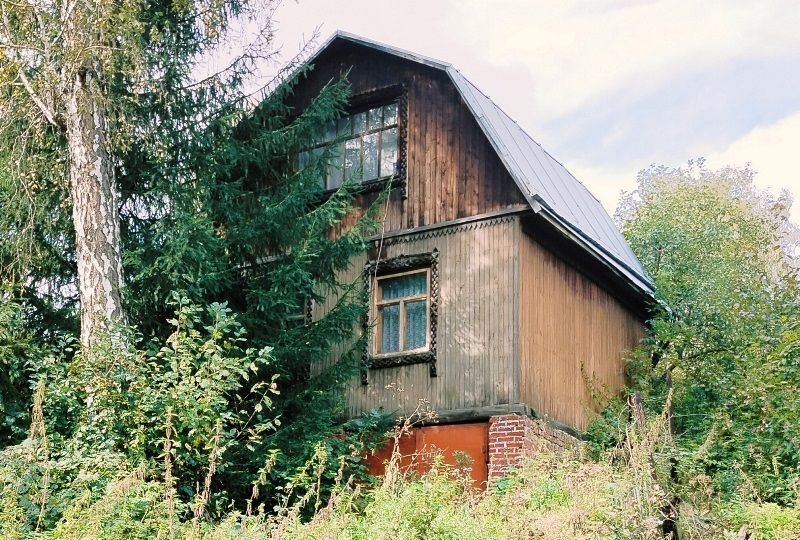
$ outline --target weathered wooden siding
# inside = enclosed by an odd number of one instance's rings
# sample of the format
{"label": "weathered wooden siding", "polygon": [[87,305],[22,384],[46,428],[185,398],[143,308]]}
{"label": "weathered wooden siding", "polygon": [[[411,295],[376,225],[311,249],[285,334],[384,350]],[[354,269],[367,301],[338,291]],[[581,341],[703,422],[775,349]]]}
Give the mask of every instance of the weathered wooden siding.
{"label": "weathered wooden siding", "polygon": [[538,413],[574,428],[583,429],[608,396],[617,394],[624,385],[624,354],[635,347],[644,334],[644,324],[604,290],[523,233],[520,237],[520,339],[521,399]]}
{"label": "weathered wooden siding", "polygon": [[[374,407],[410,412],[422,398],[438,411],[524,402],[538,413],[576,428],[583,428],[599,405],[598,395],[617,392],[624,384],[622,356],[643,336],[643,324],[607,292],[522,232],[517,217],[506,217],[393,238],[385,244],[384,258],[440,250],[440,307],[438,341],[438,377],[430,378],[427,364],[371,370],[366,387],[356,378],[348,389],[349,413],[354,417]],[[395,56],[341,42],[322,52],[309,76],[298,86],[290,104],[300,111],[324,84],[348,71],[354,97],[402,85],[405,95],[406,113],[400,115],[400,131],[406,135],[406,198],[396,187],[381,212],[386,234],[528,205],[445,73]],[[344,220],[340,230],[349,227],[379,195],[371,192],[358,197],[359,210]],[[357,258],[345,280],[359,279],[366,257]]]}
{"label": "weathered wooden siding", "polygon": [[[355,379],[348,389],[349,414],[353,417],[376,407],[408,413],[413,411],[420,399],[428,400],[433,410],[444,411],[517,402],[519,393],[517,315],[519,307],[517,245],[521,233],[517,216],[507,216],[385,240],[384,257],[425,253],[439,249],[440,295],[437,340],[437,377],[430,377],[428,364],[423,364],[370,370],[368,386]],[[355,260],[345,280],[356,280],[361,275],[366,256]],[[318,306],[318,316],[331,306]]]}
{"label": "weathered wooden siding", "polygon": [[[353,97],[398,85],[404,85],[407,93],[407,112],[405,129],[407,136],[407,198],[403,199],[398,188],[391,195],[385,218],[386,231],[391,231],[427,225],[485,213],[524,203],[524,198],[493,149],[447,75],[440,71],[390,55],[344,43],[324,51],[316,60],[314,70],[297,88],[291,104],[300,111],[327,81],[341,77],[348,69]],[[359,210],[342,224],[346,228],[377,198],[377,192],[359,197]]]}

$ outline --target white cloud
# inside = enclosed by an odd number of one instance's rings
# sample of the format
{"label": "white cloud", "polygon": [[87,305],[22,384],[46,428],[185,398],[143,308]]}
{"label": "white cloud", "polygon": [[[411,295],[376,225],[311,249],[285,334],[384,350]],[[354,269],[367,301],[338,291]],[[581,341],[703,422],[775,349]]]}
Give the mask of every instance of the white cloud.
{"label": "white cloud", "polygon": [[636,176],[639,169],[624,168],[614,169],[602,168],[584,164],[567,164],[566,165],[570,172],[583,183],[602,204],[610,215],[614,215],[622,191],[630,191],[636,188]]}
{"label": "white cloud", "polygon": [[453,63],[524,125],[534,128],[618,92],[638,96],[657,88],[679,73],[693,73],[729,62],[785,56],[800,50],[800,11],[795,0],[735,0],[699,2],[688,0],[514,0],[433,1],[427,0],[367,0],[340,2],[325,0],[307,0],[285,3],[278,12],[279,40],[285,40],[287,54],[297,50],[298,37],[322,24],[322,39],[338,28]]}
{"label": "white cloud", "polygon": [[767,57],[800,48],[800,11],[793,1],[755,2],[699,2],[674,0],[589,2],[572,0],[559,2],[522,2],[510,0],[455,3],[452,16],[467,36],[477,36],[474,47],[484,62],[501,66],[512,66],[527,70],[535,83],[530,95],[535,120],[542,121],[559,117],[615,91],[647,91],[678,72],[694,72],[725,61]]}
{"label": "white cloud", "polygon": [[798,148],[800,148],[800,111],[799,111],[772,124],[758,127],[731,143],[725,150],[708,156],[707,160],[710,166],[743,165],[749,162],[757,173],[756,185],[777,194],[783,188],[796,195],[792,210],[792,217],[795,222],[800,223],[800,164],[798,160]]}
{"label": "white cloud", "polygon": [[[706,163],[711,168],[719,168],[727,165],[744,166],[749,163],[757,174],[755,181],[756,186],[778,196],[781,190],[786,190],[793,194],[794,198],[791,215],[793,221],[800,224],[800,162],[798,158],[798,148],[800,148],[800,111],[771,124],[757,127],[745,135],[729,144],[723,151],[706,155]],[[648,163],[634,164],[611,169],[594,166],[590,164],[577,162],[571,165],[567,163],[568,169],[594,193],[612,215],[616,208],[621,192],[636,188],[636,176],[639,170],[646,167]],[[686,163],[667,163],[673,166],[680,166]]]}

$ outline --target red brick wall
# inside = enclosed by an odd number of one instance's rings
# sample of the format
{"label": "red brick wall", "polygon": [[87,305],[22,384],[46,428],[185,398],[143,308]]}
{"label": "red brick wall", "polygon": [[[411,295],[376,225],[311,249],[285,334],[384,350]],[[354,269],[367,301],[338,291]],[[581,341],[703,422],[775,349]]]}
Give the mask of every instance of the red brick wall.
{"label": "red brick wall", "polygon": [[543,421],[518,414],[511,414],[491,417],[489,421],[488,447],[488,473],[489,481],[505,476],[512,469],[521,465],[526,457],[539,450],[557,451],[567,449],[576,445],[578,440],[564,432],[553,428]]}

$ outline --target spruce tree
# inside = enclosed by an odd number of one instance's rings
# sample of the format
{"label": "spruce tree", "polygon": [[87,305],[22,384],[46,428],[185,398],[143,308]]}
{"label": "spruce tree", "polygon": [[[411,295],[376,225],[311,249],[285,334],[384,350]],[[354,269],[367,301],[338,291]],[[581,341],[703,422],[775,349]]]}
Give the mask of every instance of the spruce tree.
{"label": "spruce tree", "polygon": [[[147,336],[164,336],[170,330],[166,322],[174,308],[167,301],[172,291],[178,291],[193,303],[227,302],[247,332],[250,347],[271,347],[272,364],[280,393],[273,398],[273,409],[263,416],[278,415],[281,424],[254,449],[243,445],[233,449],[228,459],[235,464],[220,473],[231,496],[241,502],[248,494],[255,474],[270,450],[280,452],[272,471],[272,481],[280,485],[306,464],[320,444],[327,448],[329,471],[336,471],[339,456],[351,452],[343,438],[344,386],[359,373],[363,342],[352,338],[367,311],[362,280],[341,283],[339,276],[367,246],[365,236],[376,228],[380,202],[372,207],[364,217],[340,236],[330,234],[351,210],[359,185],[347,182],[334,193],[323,192],[321,182],[330,158],[327,154],[300,171],[296,166],[298,153],[316,142],[329,124],[342,115],[350,91],[346,80],[332,82],[301,112],[286,107],[286,97],[304,74],[302,70],[253,108],[243,107],[210,124],[204,135],[193,140],[206,146],[195,152],[197,175],[192,182],[168,186],[170,209],[166,216],[156,218],[133,234],[123,236],[131,245],[126,251],[130,276],[134,276],[128,286],[130,316]],[[308,317],[311,306],[338,297],[335,307],[313,321]]]}
{"label": "spruce tree", "polygon": [[[310,65],[289,76],[290,65],[270,86],[252,94],[245,91],[247,79],[273,54],[271,18],[276,2],[251,3],[234,0],[213,3],[129,0],[104,4],[92,15],[70,7],[73,2],[37,5],[3,4],[6,16],[0,38],[0,75],[5,79],[0,100],[4,121],[0,128],[0,199],[11,211],[0,216],[0,270],[11,287],[7,296],[19,305],[38,341],[57,341],[56,336],[80,331],[84,345],[91,345],[94,331],[79,323],[79,305],[87,302],[81,283],[81,236],[75,218],[77,203],[67,117],[71,113],[63,96],[52,93],[65,83],[59,62],[67,62],[69,50],[59,29],[70,23],[86,25],[92,39],[71,74],[91,79],[89,105],[102,108],[98,149],[105,154],[99,162],[117,215],[124,287],[113,284],[104,291],[121,292],[118,311],[106,312],[106,319],[128,320],[144,344],[162,342],[173,332],[168,321],[174,315],[173,292],[197,305],[225,302],[245,329],[249,347],[272,347],[270,375],[277,372],[279,393],[268,416],[279,415],[281,425],[253,449],[243,442],[227,455],[228,464],[219,471],[223,489],[240,502],[257,476],[269,451],[281,456],[271,471],[276,483],[291,477],[321,443],[329,448],[328,461],[334,465],[346,446],[341,437],[343,386],[358,371],[361,345],[351,339],[366,308],[359,283],[340,283],[337,276],[365,246],[364,235],[375,223],[371,213],[341,236],[328,234],[350,210],[357,186],[347,183],[334,193],[323,193],[320,182],[329,157],[298,171],[295,157],[344,111],[349,90],[346,81],[332,81],[304,112],[288,109],[285,98]],[[248,15],[265,17],[260,35],[227,69],[198,81],[193,74],[201,58],[223,42],[232,22]],[[308,304],[332,296],[340,298],[335,308],[315,322],[303,320]],[[65,438],[81,430],[72,414],[56,426]],[[40,64],[17,52],[23,37],[32,55],[44,54]],[[147,442],[146,458],[154,459],[162,450],[155,440]],[[31,358],[31,379],[42,376],[44,362]],[[113,256],[92,252],[116,268]]]}

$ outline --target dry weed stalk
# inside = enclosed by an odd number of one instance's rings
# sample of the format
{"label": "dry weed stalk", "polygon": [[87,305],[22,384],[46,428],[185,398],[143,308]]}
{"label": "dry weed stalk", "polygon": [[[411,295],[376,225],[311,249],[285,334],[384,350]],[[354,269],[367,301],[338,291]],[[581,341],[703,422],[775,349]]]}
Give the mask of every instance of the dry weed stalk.
{"label": "dry weed stalk", "polygon": [[49,448],[44,420],[43,407],[45,391],[44,381],[40,380],[37,385],[34,396],[30,434],[29,461],[37,464],[43,469],[42,482],[42,489],[38,496],[39,501],[39,512],[35,529],[38,532],[41,528],[46,508],[50,482],[49,459]]}
{"label": "dry weed stalk", "polygon": [[315,463],[314,476],[316,480],[308,490],[297,500],[290,504],[291,498],[294,493],[296,483],[290,484],[290,488],[284,498],[282,505],[277,513],[273,522],[275,526],[271,534],[271,538],[278,540],[284,537],[289,526],[296,521],[300,513],[312,498],[319,497],[319,491],[321,488],[321,479],[325,469],[325,465],[328,456],[326,450],[322,445],[318,445],[313,456],[304,466],[297,477],[300,480],[310,477],[309,473],[312,467]]}
{"label": "dry weed stalk", "polygon": [[252,504],[260,495],[260,487],[265,486],[269,475],[277,461],[278,454],[275,452],[270,452],[263,467],[260,469],[258,477],[253,483],[251,492],[251,496],[247,501],[246,516],[248,517],[252,516],[253,512]]}
{"label": "dry weed stalk", "polygon": [[[403,456],[400,449],[400,442],[402,438],[411,434],[413,429],[418,426],[438,422],[437,412],[431,408],[427,399],[419,399],[415,408],[408,416],[398,418],[394,427],[390,433],[393,443],[390,459],[386,462],[383,480],[383,486],[393,486],[404,477],[406,472],[401,465],[402,459],[410,456],[410,463],[406,470],[413,470],[417,464],[425,461],[426,455],[429,460],[432,454],[423,449],[408,456]],[[398,388],[397,392],[403,392],[402,388]],[[389,385],[387,389],[393,386]]]}
{"label": "dry weed stalk", "polygon": [[173,412],[171,407],[168,407],[166,413],[166,420],[164,450],[164,465],[165,501],[168,514],[168,518],[169,536],[170,540],[174,540],[175,536],[174,531],[175,499],[175,495],[174,480],[172,472],[172,457],[171,455],[173,443]]}
{"label": "dry weed stalk", "polygon": [[208,470],[204,480],[203,489],[197,497],[195,503],[193,511],[194,514],[192,522],[192,528],[190,538],[195,539],[199,533],[200,521],[204,514],[210,498],[211,488],[211,482],[216,470],[217,462],[220,455],[220,445],[222,434],[222,422],[218,420],[215,425],[215,432],[210,453]]}
{"label": "dry weed stalk", "polygon": [[667,462],[659,466],[656,457],[668,455],[663,451],[674,446],[672,431],[672,390],[670,389],[661,416],[648,420],[645,413],[643,403],[638,393],[634,393],[629,400],[633,422],[627,426],[624,445],[629,469],[634,480],[633,491],[636,513],[644,524],[649,521],[649,516],[659,515],[661,520],[660,527],[667,538],[677,539],[676,525],[679,500],[675,495],[670,493],[668,486],[670,479],[675,473],[675,463],[672,456],[667,456]]}

